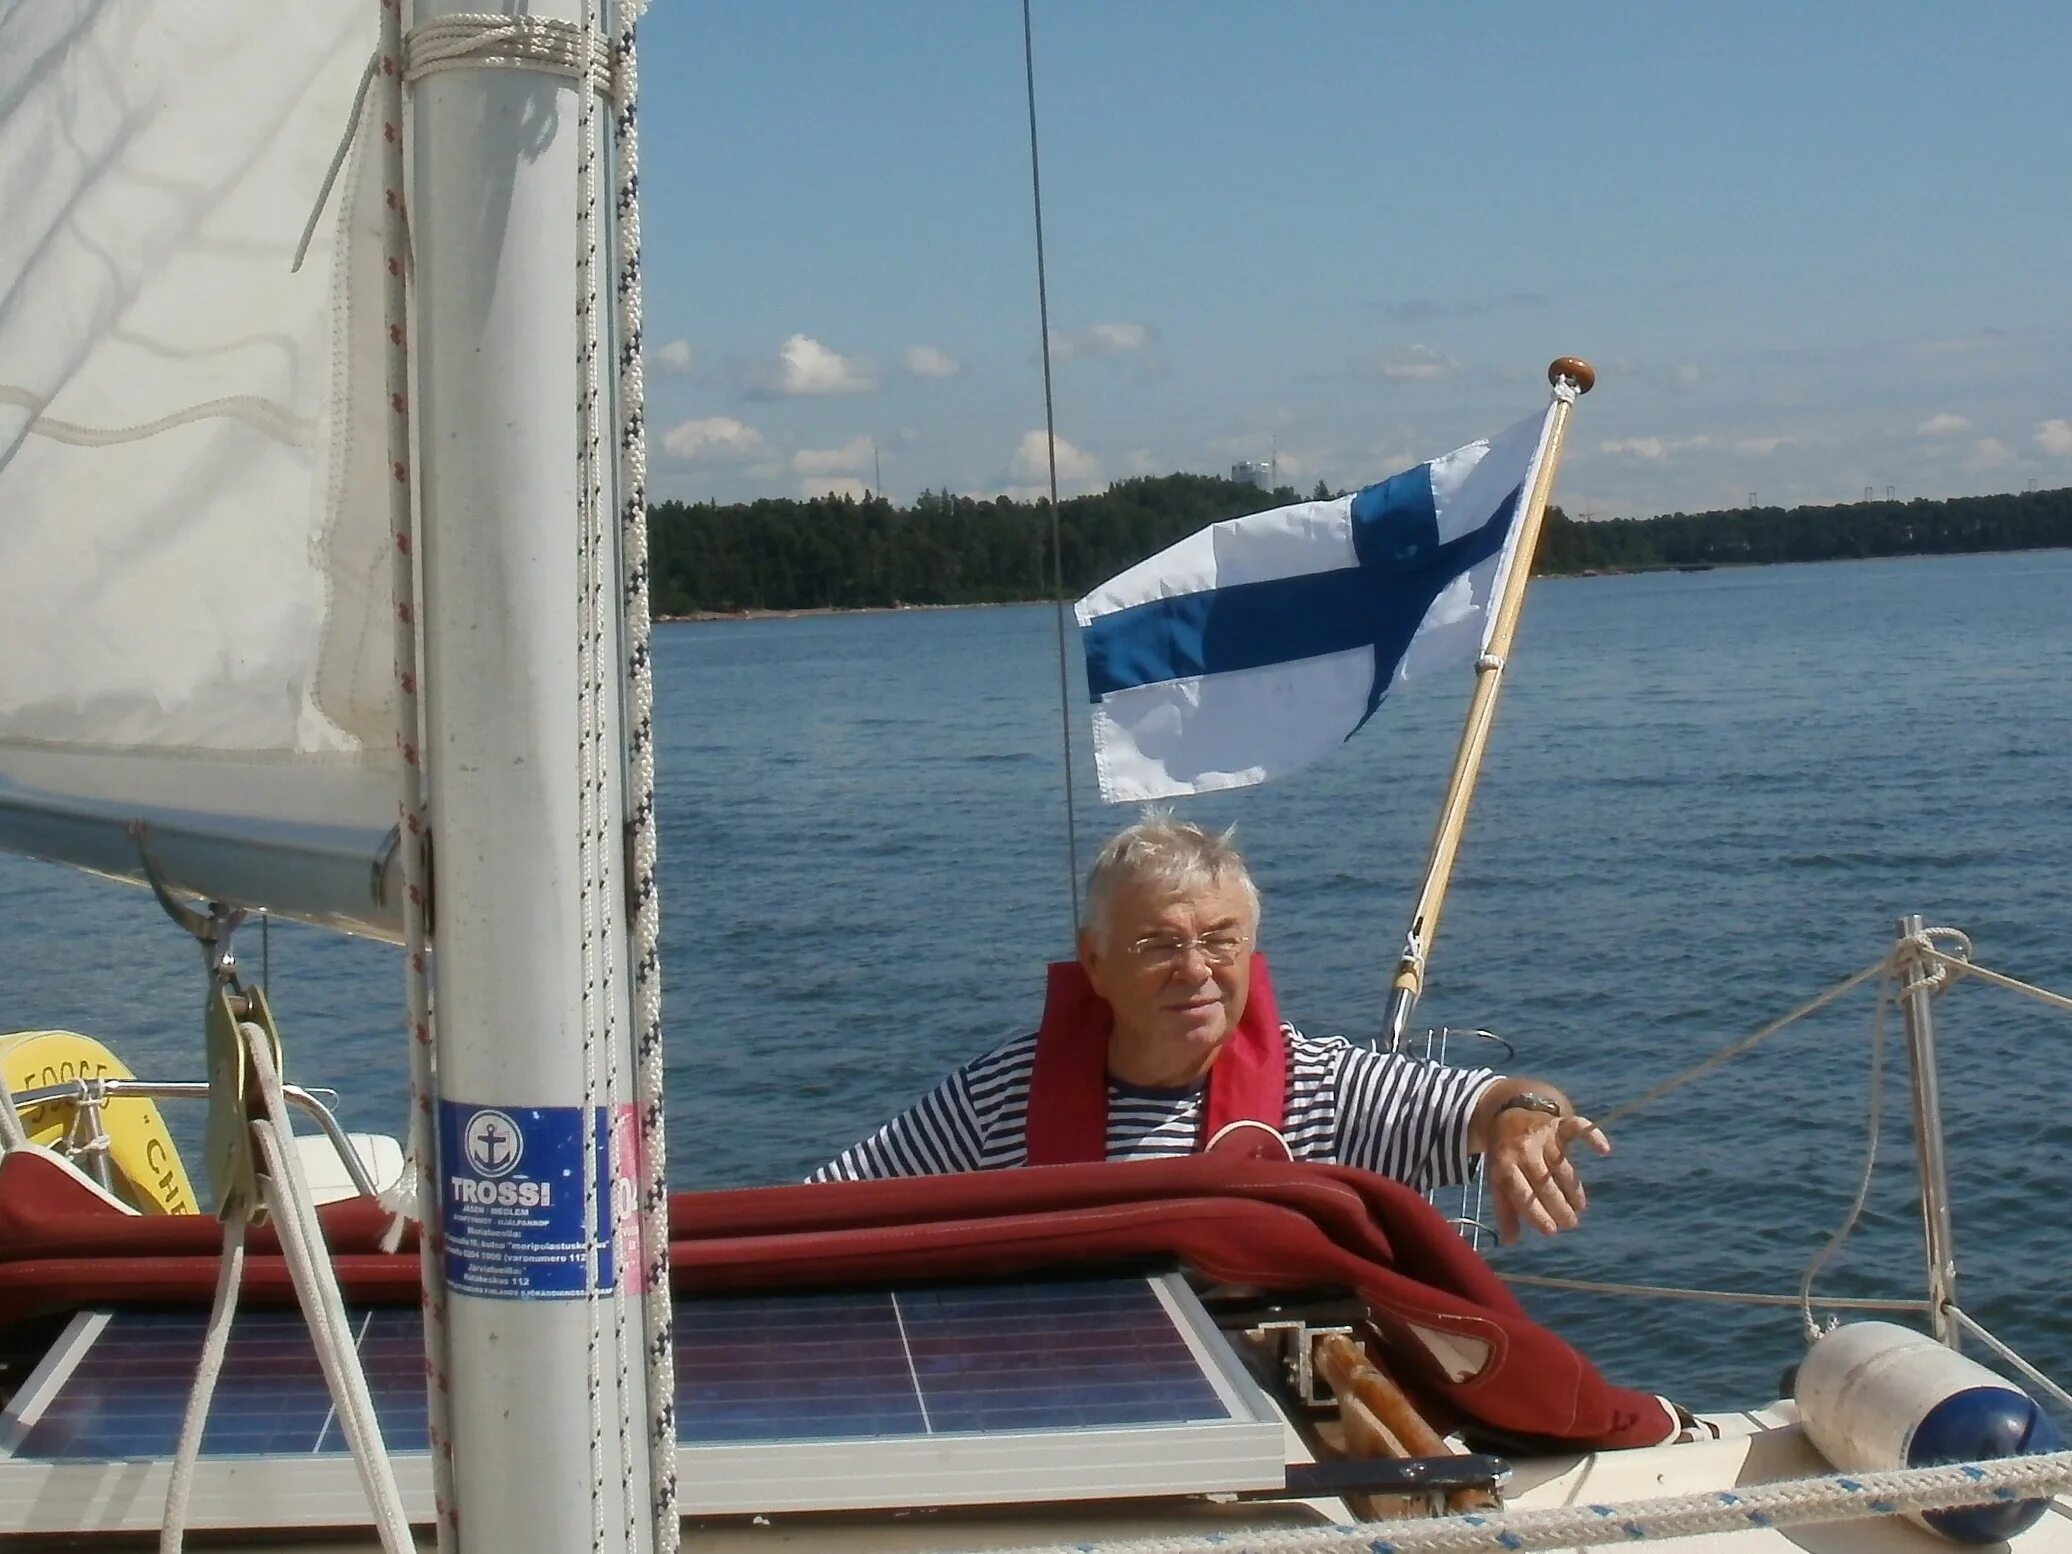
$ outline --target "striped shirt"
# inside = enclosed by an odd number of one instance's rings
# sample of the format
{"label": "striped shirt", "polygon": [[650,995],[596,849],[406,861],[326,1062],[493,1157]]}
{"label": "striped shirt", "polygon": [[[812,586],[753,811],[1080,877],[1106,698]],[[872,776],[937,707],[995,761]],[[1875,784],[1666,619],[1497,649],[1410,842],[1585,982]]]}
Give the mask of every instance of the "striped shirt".
{"label": "striped shirt", "polygon": [[[1289,1062],[1283,1133],[1296,1160],[1345,1164],[1388,1175],[1423,1190],[1462,1182],[1469,1174],[1468,1124],[1476,1103],[1496,1075],[1488,1069],[1465,1069],[1355,1046],[1341,1037],[1312,1038],[1284,1023]],[[1027,1105],[1036,1047],[1035,1032],[1012,1039],[960,1068],[913,1106],[815,1172],[810,1180],[860,1180],[1015,1167],[1027,1164]],[[1204,1086],[1159,1091],[1111,1081],[1108,1090],[1107,1157],[1111,1162],[1187,1155],[1198,1147]]]}

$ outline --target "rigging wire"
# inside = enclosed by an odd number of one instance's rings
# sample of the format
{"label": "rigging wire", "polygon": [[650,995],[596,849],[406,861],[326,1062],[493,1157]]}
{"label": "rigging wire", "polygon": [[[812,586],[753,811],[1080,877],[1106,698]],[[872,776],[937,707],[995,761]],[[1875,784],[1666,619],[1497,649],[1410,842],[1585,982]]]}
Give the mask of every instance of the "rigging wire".
{"label": "rigging wire", "polygon": [[1056,631],[1061,743],[1064,773],[1069,887],[1072,910],[1072,930],[1076,935],[1080,914],[1078,848],[1076,832],[1076,798],[1071,741],[1071,700],[1064,616],[1065,606],[1058,487],[1051,342],[1048,320],[1047,277],[1043,231],[1038,127],[1034,75],[1031,0],[1022,0],[1023,38],[1031,172],[1048,477],[1054,620]]}

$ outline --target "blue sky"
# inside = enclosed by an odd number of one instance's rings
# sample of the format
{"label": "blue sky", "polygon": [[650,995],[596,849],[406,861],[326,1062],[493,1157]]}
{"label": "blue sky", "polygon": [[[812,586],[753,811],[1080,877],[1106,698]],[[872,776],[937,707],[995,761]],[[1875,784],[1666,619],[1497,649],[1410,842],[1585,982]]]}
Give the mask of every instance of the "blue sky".
{"label": "blue sky", "polygon": [[[1061,469],[1068,492],[1136,473],[1215,469],[1278,452],[1283,480],[1358,485],[1505,425],[1543,404],[1545,363],[1570,352],[1597,364],[1600,386],[1580,407],[1557,497],[1570,511],[1619,516],[1763,503],[1954,495],[2072,484],[2072,7],[2061,3],[1700,5],[1035,0],[1035,37]],[[643,162],[653,483],[658,496],[725,500],[871,485],[874,449],[888,495],[904,503],[923,487],[1029,494],[1040,482],[1042,405],[1018,0],[658,0],[643,28]]]}

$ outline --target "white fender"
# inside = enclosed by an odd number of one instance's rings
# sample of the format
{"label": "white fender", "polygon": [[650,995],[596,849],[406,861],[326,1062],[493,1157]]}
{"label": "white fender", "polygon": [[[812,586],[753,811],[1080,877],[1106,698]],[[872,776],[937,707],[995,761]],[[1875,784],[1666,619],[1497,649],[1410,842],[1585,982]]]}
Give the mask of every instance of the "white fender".
{"label": "white fender", "polygon": [[[1807,1438],[1839,1469],[1870,1472],[2056,1451],[2063,1447],[2053,1423],[2026,1393],[1989,1369],[1908,1328],[1881,1322],[1851,1323],[1819,1337],[1799,1368],[1794,1390]],[[2042,1517],[2048,1501],[2035,1499],[1921,1513],[1909,1518],[1930,1531],[1962,1543],[1994,1543],[2016,1536]]]}

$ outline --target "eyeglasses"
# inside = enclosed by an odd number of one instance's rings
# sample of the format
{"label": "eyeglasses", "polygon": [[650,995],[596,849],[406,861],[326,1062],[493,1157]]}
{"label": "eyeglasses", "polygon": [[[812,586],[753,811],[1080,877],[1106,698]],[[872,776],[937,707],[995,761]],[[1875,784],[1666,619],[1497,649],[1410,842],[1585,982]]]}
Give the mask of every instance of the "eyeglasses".
{"label": "eyeglasses", "polygon": [[1147,936],[1130,944],[1127,951],[1145,968],[1168,972],[1182,964],[1190,952],[1198,951],[1210,966],[1222,967],[1231,965],[1249,944],[1249,936],[1243,932],[1220,931],[1193,938],[1185,938],[1164,934]]}

